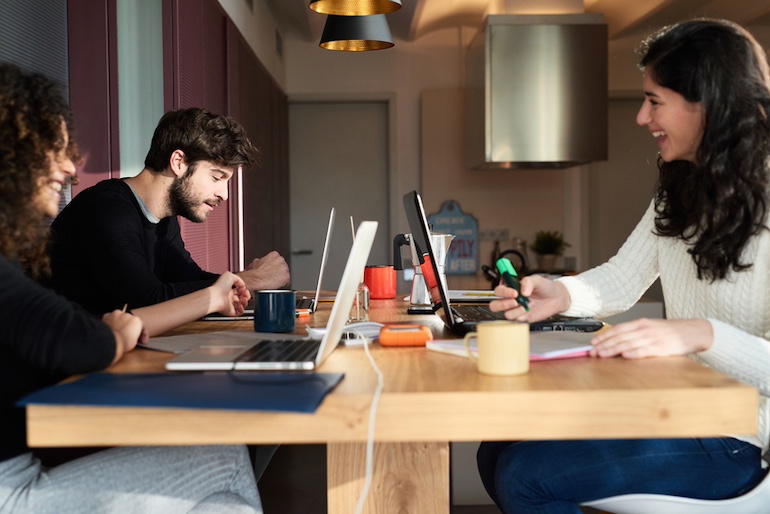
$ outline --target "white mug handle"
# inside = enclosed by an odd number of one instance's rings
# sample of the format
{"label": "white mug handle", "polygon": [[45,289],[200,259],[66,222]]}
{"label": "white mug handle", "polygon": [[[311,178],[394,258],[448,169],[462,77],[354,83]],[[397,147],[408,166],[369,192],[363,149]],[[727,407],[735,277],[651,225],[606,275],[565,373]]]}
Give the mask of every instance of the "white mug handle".
{"label": "white mug handle", "polygon": [[468,356],[472,361],[477,362],[478,359],[471,350],[469,346],[469,340],[473,337],[477,336],[477,332],[469,332],[464,337],[464,344],[466,352]]}

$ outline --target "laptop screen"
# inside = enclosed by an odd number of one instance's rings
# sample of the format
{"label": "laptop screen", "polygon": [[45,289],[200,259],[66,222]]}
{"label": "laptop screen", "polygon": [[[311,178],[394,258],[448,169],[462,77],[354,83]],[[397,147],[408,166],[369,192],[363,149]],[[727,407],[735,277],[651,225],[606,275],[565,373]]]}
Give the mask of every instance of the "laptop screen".
{"label": "laptop screen", "polygon": [[444,318],[444,322],[450,327],[455,327],[455,321],[450,306],[448,293],[439,277],[438,267],[431,241],[429,227],[420,195],[416,191],[412,191],[403,196],[403,201],[408,221],[417,252],[421,260],[420,265],[428,288],[435,312]]}
{"label": "laptop screen", "polygon": [[320,299],[320,295],[324,273],[324,272],[328,259],[330,244],[335,218],[336,209],[332,206],[330,213],[322,254],[320,267],[315,294],[312,304],[311,312],[315,312],[317,310]]}
{"label": "laptop screen", "polygon": [[[434,311],[441,317],[446,325],[454,331],[463,333],[472,329],[466,320],[461,319],[454,311],[449,300],[449,295],[444,283],[440,280],[430,281],[429,272],[435,276],[439,276],[431,241],[429,227],[420,195],[415,190],[404,195],[404,205],[412,236],[418,249],[417,253],[422,257],[421,267],[428,285]],[[544,320],[530,323],[530,330],[537,331],[567,331],[592,332],[600,329],[605,325],[602,321],[591,318],[569,318],[557,315]]]}

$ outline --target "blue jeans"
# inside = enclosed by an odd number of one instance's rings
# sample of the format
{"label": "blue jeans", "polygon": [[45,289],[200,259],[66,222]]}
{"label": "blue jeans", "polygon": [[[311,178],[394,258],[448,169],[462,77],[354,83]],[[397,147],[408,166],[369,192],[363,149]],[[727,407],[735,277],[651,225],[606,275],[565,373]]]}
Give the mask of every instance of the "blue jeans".
{"label": "blue jeans", "polygon": [[477,454],[479,471],[486,490],[504,513],[580,514],[579,503],[622,494],[639,493],[655,493],[706,499],[720,499],[738,496],[751,489],[762,480],[766,471],[761,468],[761,451],[755,446],[733,438],[710,438],[706,439],[667,439],[496,442],[482,443]]}

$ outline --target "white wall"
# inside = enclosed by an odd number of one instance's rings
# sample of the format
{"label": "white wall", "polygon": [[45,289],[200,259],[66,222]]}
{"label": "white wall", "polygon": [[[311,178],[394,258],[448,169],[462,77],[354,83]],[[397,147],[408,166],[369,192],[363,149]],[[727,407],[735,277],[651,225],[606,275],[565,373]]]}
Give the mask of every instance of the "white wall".
{"label": "white wall", "polygon": [[[450,29],[432,33],[413,43],[398,41],[395,47],[384,51],[353,53],[330,51],[319,48],[316,41],[303,41],[292,35],[283,35],[283,57],[278,55],[275,48],[276,25],[264,0],[254,0],[253,13],[243,0],[218,0],[251,47],[276,81],[292,99],[395,99],[395,107],[391,111],[397,124],[391,166],[394,175],[391,186],[395,193],[420,188],[420,95],[424,89],[461,87],[463,73],[463,49],[474,33],[467,29]],[[391,195],[391,226],[394,233],[409,231],[398,195]]]}
{"label": "white wall", "polygon": [[[440,186],[447,199],[458,199],[466,211],[484,217],[479,220],[481,229],[510,227],[510,235],[531,238],[536,230],[554,228],[563,231],[572,244],[571,255],[577,256],[579,264],[587,262],[582,210],[583,186],[587,174],[578,169],[563,171],[476,171],[463,168],[462,141],[454,140],[427,145],[425,137],[432,132],[425,124],[435,120],[437,129],[444,129],[444,113],[454,125],[450,130],[456,133],[458,120],[462,118],[462,105],[447,105],[445,111],[421,121],[425,115],[423,97],[442,91],[454,91],[450,94],[459,104],[464,83],[464,50],[475,32],[468,29],[447,29],[431,33],[412,43],[397,41],[395,47],[388,50],[355,54],[322,50],[313,42],[287,40],[287,79],[289,98],[331,95],[338,97],[391,93],[395,94],[397,135],[392,171],[396,174],[391,204],[394,231],[409,231],[400,203],[401,195],[412,189],[425,190],[430,186]],[[515,184],[520,180],[528,183],[539,182],[541,177],[543,183],[539,186],[537,195],[519,194]],[[507,190],[509,202],[493,206],[483,189],[496,193],[498,200]],[[480,248],[480,263],[486,263],[493,244],[486,241]],[[512,216],[505,209],[515,202],[518,212],[527,212],[527,217]],[[474,183],[478,194],[468,196],[468,183]],[[426,193],[426,209],[434,211],[434,205],[427,205],[429,197]],[[457,194],[452,194],[450,187],[457,187]],[[491,209],[497,214],[497,219],[489,213]],[[497,180],[506,184],[502,190]],[[478,285],[486,286],[481,278]]]}
{"label": "white wall", "polygon": [[278,52],[276,46],[276,39],[277,27],[270,11],[263,0],[253,0],[253,11],[248,6],[244,0],[218,0],[218,1],[262,63],[280,87],[286,92],[285,59]]}
{"label": "white wall", "polygon": [[[481,231],[507,230],[511,239],[517,236],[531,242],[536,231],[556,228],[563,230],[565,220],[576,213],[570,212],[570,194],[565,194],[572,187],[568,177],[571,172],[563,170],[470,170],[464,167],[463,150],[466,130],[463,121],[463,90],[457,89],[424,90],[422,98],[422,188],[425,208],[428,213],[437,212],[445,200],[456,200],[464,211],[474,215]],[[448,286],[457,289],[482,289],[491,285],[478,272],[476,276],[448,276]],[[491,257],[494,241],[480,240],[478,246],[479,265],[486,264],[492,266]],[[575,243],[570,249],[570,255],[577,255],[579,234],[565,231],[565,238]],[[501,241],[501,250],[510,248],[510,242]],[[530,251],[530,261],[535,260]]]}

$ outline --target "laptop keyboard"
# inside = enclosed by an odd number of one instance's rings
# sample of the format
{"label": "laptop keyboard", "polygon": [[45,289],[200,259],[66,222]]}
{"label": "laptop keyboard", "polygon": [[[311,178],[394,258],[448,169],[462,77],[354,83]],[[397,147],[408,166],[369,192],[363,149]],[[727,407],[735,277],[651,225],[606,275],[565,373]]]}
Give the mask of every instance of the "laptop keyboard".
{"label": "laptop keyboard", "polygon": [[318,352],[320,341],[309,339],[303,339],[299,340],[263,340],[258,343],[239,357],[237,362],[304,362],[313,361]]}
{"label": "laptop keyboard", "polygon": [[505,319],[503,312],[493,312],[489,310],[487,306],[468,304],[464,304],[462,305],[452,306],[453,313],[458,317],[465,321],[475,322],[493,320],[501,320]]}
{"label": "laptop keyboard", "polygon": [[314,298],[310,297],[302,297],[296,299],[296,309],[310,309],[313,305]]}

